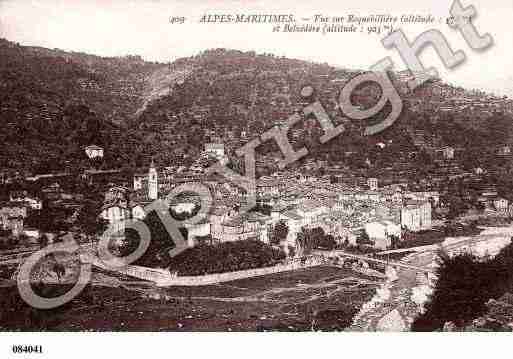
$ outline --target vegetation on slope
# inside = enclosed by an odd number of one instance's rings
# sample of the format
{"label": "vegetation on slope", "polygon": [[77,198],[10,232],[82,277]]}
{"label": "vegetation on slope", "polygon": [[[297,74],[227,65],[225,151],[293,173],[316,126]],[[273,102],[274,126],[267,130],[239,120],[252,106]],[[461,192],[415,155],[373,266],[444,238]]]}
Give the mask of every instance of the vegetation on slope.
{"label": "vegetation on slope", "polygon": [[513,290],[513,240],[493,258],[479,258],[471,253],[465,253],[450,257],[441,253],[439,267],[437,271],[438,278],[434,292],[426,306],[426,311],[417,318],[413,324],[412,331],[431,331],[443,329],[446,323],[451,322],[458,327],[464,326],[476,318],[486,313],[487,309],[487,304],[490,299],[496,299]]}

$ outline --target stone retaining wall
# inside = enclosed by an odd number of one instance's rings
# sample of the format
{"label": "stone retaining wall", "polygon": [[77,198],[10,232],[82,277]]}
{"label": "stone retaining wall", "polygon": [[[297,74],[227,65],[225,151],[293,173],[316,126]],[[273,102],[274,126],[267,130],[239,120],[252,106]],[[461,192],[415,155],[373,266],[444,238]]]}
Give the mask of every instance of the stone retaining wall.
{"label": "stone retaining wall", "polygon": [[173,275],[167,270],[130,265],[122,268],[113,270],[107,267],[98,259],[92,260],[91,263],[97,267],[133,277],[153,282],[159,286],[196,286],[209,285],[241,279],[266,275],[282,272],[289,271],[327,264],[328,260],[321,256],[311,256],[303,259],[295,259],[284,264],[279,264],[274,266],[230,272],[209,274],[198,276],[181,276]]}

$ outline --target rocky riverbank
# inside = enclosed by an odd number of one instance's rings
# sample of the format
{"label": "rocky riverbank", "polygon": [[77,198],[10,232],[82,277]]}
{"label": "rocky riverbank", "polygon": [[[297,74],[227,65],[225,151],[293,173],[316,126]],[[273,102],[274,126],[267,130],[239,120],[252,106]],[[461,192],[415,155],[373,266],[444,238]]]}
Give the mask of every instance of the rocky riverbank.
{"label": "rocky riverbank", "polygon": [[[409,331],[416,316],[424,310],[424,305],[432,292],[435,281],[411,270],[399,269],[395,274],[389,273],[389,278],[377,289],[375,294],[369,302],[365,303],[353,320],[352,325],[347,328],[348,331]],[[513,235],[513,225],[505,227],[493,227],[483,228],[482,232],[473,236],[448,238],[438,246],[432,248],[428,248],[424,251],[413,253],[402,259],[402,262],[416,266],[431,269],[436,269],[437,251],[441,249],[452,255],[462,251],[472,251],[476,256],[496,255],[510,240]]]}

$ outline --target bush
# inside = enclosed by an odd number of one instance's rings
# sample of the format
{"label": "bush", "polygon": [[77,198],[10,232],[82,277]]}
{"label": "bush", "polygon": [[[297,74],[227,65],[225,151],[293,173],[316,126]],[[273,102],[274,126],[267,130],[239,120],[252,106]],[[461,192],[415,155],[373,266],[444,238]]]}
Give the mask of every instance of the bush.
{"label": "bush", "polygon": [[265,267],[274,265],[284,260],[285,256],[284,252],[271,246],[254,239],[239,241],[222,243],[214,245],[201,244],[186,250],[175,257],[171,258],[169,264],[169,271],[176,272],[180,275],[200,275],[214,273],[219,273],[242,270]]}
{"label": "bush", "polygon": [[412,326],[413,331],[428,331],[441,330],[446,322],[453,322],[459,327],[485,313],[487,309],[486,304],[489,300],[498,298],[513,288],[513,242],[500,251],[498,255],[492,259],[488,258],[480,259],[470,253],[464,253],[451,257],[441,252],[439,267],[437,271],[438,279],[435,289],[426,307],[426,311],[415,320]]}
{"label": "bush", "polygon": [[276,245],[280,245],[281,242],[286,239],[289,231],[289,229],[287,225],[284,221],[279,221],[275,226],[272,232],[271,237],[271,244]]}
{"label": "bush", "polygon": [[337,243],[332,235],[327,235],[325,236],[319,237],[316,244],[316,248],[318,249],[322,249],[331,250],[335,248],[337,244]]}
{"label": "bush", "polygon": [[298,247],[302,249],[302,254],[305,255],[309,254],[313,249],[318,249],[331,250],[335,248],[337,243],[332,235],[326,235],[323,229],[319,227],[313,228],[302,228],[301,232],[298,233],[296,241]]}
{"label": "bush", "polygon": [[[174,240],[168,232],[156,213],[154,211],[149,213],[143,221],[150,230],[151,239],[148,248],[140,258],[131,264],[149,267],[158,267],[162,268],[167,266],[170,259],[168,255],[169,251],[175,247]],[[139,234],[133,229],[130,228],[125,231],[125,238],[124,243],[117,248],[114,248],[113,252],[117,251],[121,257],[125,257],[132,253],[138,248],[140,241]],[[186,228],[180,228],[179,230],[184,238],[187,239],[188,234]]]}

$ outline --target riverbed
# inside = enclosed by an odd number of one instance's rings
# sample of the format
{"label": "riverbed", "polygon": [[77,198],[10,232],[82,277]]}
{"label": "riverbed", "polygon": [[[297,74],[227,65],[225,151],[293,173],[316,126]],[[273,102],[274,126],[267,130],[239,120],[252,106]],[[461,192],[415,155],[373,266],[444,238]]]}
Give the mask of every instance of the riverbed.
{"label": "riverbed", "polygon": [[64,307],[48,311],[38,311],[23,305],[15,309],[12,303],[20,303],[15,300],[2,308],[0,330],[103,331],[316,331],[340,331],[350,325],[354,316],[365,302],[369,301],[382,283],[382,279],[367,276],[349,269],[327,266],[319,266],[310,268],[245,279],[208,286],[159,288],[147,282],[112,278],[103,273],[94,275],[94,285]]}
{"label": "riverbed", "polygon": [[[408,331],[415,318],[423,309],[436,282],[436,277],[429,278],[412,270],[397,269],[395,280],[387,280],[377,289],[376,293],[369,302],[365,303],[354,319],[352,325],[347,328],[348,331]],[[419,267],[436,270],[437,264],[437,250],[443,250],[452,255],[464,251],[470,251],[478,256],[490,255],[494,256],[506,245],[510,242],[513,235],[513,224],[503,227],[484,227],[478,235],[459,237],[449,237],[440,244],[435,246],[427,246],[403,258],[401,262]]]}

